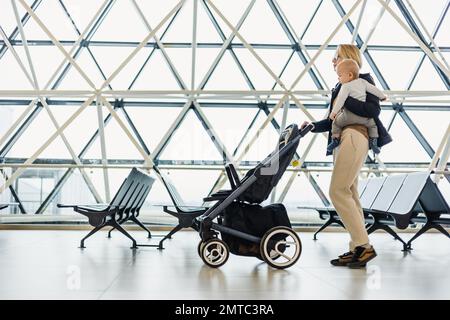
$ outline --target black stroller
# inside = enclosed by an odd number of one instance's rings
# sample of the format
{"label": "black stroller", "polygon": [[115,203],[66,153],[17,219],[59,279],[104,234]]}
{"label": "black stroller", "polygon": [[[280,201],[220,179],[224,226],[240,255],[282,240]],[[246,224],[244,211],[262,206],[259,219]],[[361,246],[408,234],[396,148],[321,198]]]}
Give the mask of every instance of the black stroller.
{"label": "black stroller", "polygon": [[[281,204],[273,204],[263,207],[259,204],[267,199],[273,189],[278,183],[292,159],[299,144],[299,140],[311,130],[312,126],[308,126],[301,130],[293,123],[282,132],[276,150],[267,157],[254,168],[248,171],[244,178],[240,180],[233,164],[227,164],[225,168],[232,190],[222,190],[204,199],[206,201],[218,201],[204,213],[194,220],[195,229],[199,231],[201,240],[198,246],[198,254],[208,266],[217,268],[223,265],[227,261],[230,252],[234,254],[257,257],[275,268],[282,269],[292,266],[299,259],[301,252],[301,240],[292,228],[285,207]],[[222,240],[218,238],[220,232]],[[216,217],[218,222],[213,222]]]}

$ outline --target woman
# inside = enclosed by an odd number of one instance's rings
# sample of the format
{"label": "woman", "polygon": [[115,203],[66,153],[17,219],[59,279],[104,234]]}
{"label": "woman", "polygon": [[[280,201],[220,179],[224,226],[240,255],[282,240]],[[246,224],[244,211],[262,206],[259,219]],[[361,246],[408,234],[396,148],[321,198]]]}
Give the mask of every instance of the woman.
{"label": "woman", "polygon": [[[367,262],[376,257],[376,252],[370,244],[365,225],[363,210],[359,201],[358,186],[358,176],[368,154],[368,132],[366,127],[362,125],[349,125],[343,129],[340,144],[333,152],[334,166],[329,191],[330,198],[346,229],[350,235],[350,251],[330,261],[333,266],[346,266],[352,268],[358,268],[365,267]],[[345,108],[361,117],[374,118],[379,132],[378,144],[379,148],[393,140],[378,118],[380,111],[380,107],[378,98],[368,93],[365,102],[349,97],[345,100]],[[357,46],[344,44],[338,46],[335,56],[332,61],[334,70],[342,59],[353,59],[361,68],[362,62],[361,55]],[[331,120],[327,117],[326,119],[311,123],[314,127],[312,132],[329,132],[328,145],[331,138]],[[334,100],[339,92],[341,86],[339,82],[332,91],[331,101],[328,116],[331,110]],[[360,74],[360,77],[374,84],[372,77],[368,74]],[[302,128],[310,123],[306,121],[302,124]],[[328,156],[332,152],[327,152]]]}

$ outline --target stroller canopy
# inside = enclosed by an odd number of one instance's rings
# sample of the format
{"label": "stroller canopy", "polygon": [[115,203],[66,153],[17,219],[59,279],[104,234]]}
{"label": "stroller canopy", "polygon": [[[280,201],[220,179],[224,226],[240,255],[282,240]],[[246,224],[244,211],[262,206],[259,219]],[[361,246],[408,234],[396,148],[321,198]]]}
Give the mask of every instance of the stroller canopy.
{"label": "stroller canopy", "polygon": [[273,189],[279,181],[289,165],[295,153],[300,141],[300,133],[297,124],[290,124],[281,134],[275,150],[265,158],[265,159],[252,169],[248,171],[242,181],[243,182],[251,176],[254,175],[258,178],[244,193],[240,195],[239,199],[251,203],[260,203],[267,199]]}

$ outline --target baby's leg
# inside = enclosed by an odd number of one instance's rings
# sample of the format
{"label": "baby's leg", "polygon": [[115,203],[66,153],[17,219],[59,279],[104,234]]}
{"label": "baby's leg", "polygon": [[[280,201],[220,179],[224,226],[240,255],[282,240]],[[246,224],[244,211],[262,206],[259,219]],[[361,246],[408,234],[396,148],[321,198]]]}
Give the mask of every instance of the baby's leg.
{"label": "baby's leg", "polygon": [[366,124],[366,126],[368,129],[368,133],[370,138],[377,138],[379,137],[378,133],[378,129],[376,124],[373,118],[369,118]]}
{"label": "baby's leg", "polygon": [[371,118],[362,117],[355,114],[348,110],[344,109],[343,116],[345,120],[345,124],[341,124],[344,126],[348,125],[355,124],[363,125],[368,128],[368,131],[369,137],[372,137],[371,133],[376,135],[373,137],[378,137],[378,131],[374,120]]}
{"label": "baby's leg", "polygon": [[345,127],[341,124],[345,123],[345,119],[343,119],[343,112],[339,112],[336,116],[332,123],[332,128],[331,130],[332,138],[340,138],[342,131],[343,127]]}
{"label": "baby's leg", "polygon": [[332,127],[331,131],[332,135],[332,138],[339,138],[341,134],[342,130],[342,128],[336,124],[336,121],[333,121],[332,123]]}

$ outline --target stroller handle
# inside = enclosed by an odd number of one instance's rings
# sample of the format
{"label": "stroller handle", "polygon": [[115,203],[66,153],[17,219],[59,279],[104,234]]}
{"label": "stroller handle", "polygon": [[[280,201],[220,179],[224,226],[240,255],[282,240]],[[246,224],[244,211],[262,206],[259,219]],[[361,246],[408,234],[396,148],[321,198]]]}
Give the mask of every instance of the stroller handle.
{"label": "stroller handle", "polygon": [[300,133],[301,138],[302,137],[304,136],[314,128],[314,125],[310,124],[308,124],[305,128],[301,129],[299,135]]}

